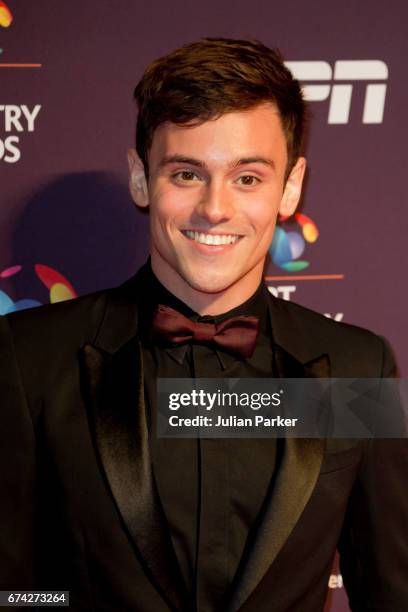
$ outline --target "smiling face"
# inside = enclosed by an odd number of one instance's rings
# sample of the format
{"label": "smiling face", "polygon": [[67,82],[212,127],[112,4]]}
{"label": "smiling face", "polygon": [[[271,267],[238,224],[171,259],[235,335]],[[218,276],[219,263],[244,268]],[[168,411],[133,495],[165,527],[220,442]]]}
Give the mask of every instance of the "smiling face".
{"label": "smiling face", "polygon": [[150,206],[150,232],[152,268],[159,280],[174,294],[201,314],[219,314],[239,305],[254,293],[261,280],[265,260],[272,238],[278,213],[289,215],[294,212],[299,199],[306,161],[300,157],[284,184],[287,161],[287,146],[278,111],[274,105],[267,103],[245,111],[227,113],[214,120],[195,125],[181,126],[167,122],[160,125],[155,132],[149,155],[149,180],[146,188],[142,165],[134,150],[128,154],[131,173],[131,192],[138,206]]}

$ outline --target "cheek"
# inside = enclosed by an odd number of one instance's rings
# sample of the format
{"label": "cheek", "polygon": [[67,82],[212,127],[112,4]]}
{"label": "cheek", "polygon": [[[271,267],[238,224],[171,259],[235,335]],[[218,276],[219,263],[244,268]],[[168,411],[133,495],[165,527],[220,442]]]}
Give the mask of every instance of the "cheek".
{"label": "cheek", "polygon": [[254,204],[248,212],[247,215],[248,220],[253,227],[260,240],[269,238],[273,235],[274,230],[278,213],[278,204],[271,204],[271,200],[261,200]]}
{"label": "cheek", "polygon": [[168,184],[166,185],[158,185],[152,194],[150,208],[150,213],[153,223],[153,219],[161,225],[166,226],[176,224],[179,219],[184,220],[194,206],[193,199],[193,194],[187,189],[178,189]]}

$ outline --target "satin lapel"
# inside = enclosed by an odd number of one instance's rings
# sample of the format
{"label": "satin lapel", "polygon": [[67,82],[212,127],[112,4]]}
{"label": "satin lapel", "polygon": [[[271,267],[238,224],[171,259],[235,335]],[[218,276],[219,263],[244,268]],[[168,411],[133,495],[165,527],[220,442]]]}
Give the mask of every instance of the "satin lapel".
{"label": "satin lapel", "polygon": [[[283,456],[272,489],[268,494],[264,515],[255,535],[254,541],[247,553],[245,564],[235,578],[228,612],[236,612],[252,593],[264,576],[293,530],[311,496],[316,484],[322,462],[325,445],[325,439],[308,439],[286,438],[284,442]],[[275,345],[276,370],[279,377],[287,378],[314,377],[326,377],[330,375],[330,365],[327,355],[323,355],[305,364],[301,363],[283,348]]]}
{"label": "satin lapel", "polygon": [[188,610],[187,594],[173,548],[153,477],[148,440],[148,429],[144,404],[141,347],[134,337],[113,354],[88,344],[83,347],[84,388],[89,409],[89,418],[95,444],[103,472],[126,530],[149,577],[172,610]]}

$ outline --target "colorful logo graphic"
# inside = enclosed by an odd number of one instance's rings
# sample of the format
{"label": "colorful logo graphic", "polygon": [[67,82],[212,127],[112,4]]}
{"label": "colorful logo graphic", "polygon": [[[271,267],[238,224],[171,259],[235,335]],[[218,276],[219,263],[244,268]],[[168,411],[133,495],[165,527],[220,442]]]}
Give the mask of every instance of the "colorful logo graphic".
{"label": "colorful logo graphic", "polygon": [[269,251],[272,262],[277,266],[289,272],[297,272],[309,267],[309,261],[298,259],[303,253],[307,243],[313,243],[317,240],[319,233],[316,225],[311,218],[301,213],[296,213],[290,221],[295,221],[302,231],[289,231],[284,229],[280,224],[286,222],[289,217],[279,217],[279,225],[276,226],[274,236]]}
{"label": "colorful logo graphic", "polygon": [[[11,24],[13,20],[13,16],[10,10],[6,4],[1,0],[0,1],[0,27],[8,28]],[[3,50],[1,47],[0,50],[0,56],[3,52]]]}
{"label": "colorful logo graphic", "polygon": [[[40,264],[34,264],[35,274],[39,279],[49,290],[49,302],[52,303],[63,301],[77,297],[77,295],[74,289],[67,279],[53,268]],[[0,315],[4,315],[12,312],[41,305],[40,301],[30,298],[21,299],[14,302],[4,291],[0,290]],[[22,266],[15,265],[0,272],[0,279],[4,279],[12,277],[22,270]]]}
{"label": "colorful logo graphic", "polygon": [[10,10],[6,4],[4,2],[0,0],[0,26],[6,28],[10,26],[13,20],[13,16]]}

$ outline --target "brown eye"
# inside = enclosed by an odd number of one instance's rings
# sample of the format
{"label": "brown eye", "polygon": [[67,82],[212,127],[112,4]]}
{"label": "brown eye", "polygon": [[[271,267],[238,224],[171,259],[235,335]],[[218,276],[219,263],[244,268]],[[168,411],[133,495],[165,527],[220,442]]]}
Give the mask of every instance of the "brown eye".
{"label": "brown eye", "polygon": [[173,175],[173,177],[182,181],[186,181],[187,182],[197,180],[199,180],[199,178],[195,172],[191,171],[179,171]]}
{"label": "brown eye", "polygon": [[249,186],[253,186],[259,182],[259,179],[252,175],[245,175],[238,178],[240,179],[238,179],[241,183],[242,185]]}

